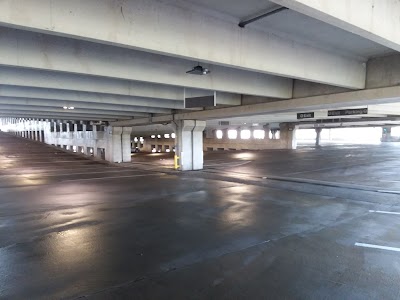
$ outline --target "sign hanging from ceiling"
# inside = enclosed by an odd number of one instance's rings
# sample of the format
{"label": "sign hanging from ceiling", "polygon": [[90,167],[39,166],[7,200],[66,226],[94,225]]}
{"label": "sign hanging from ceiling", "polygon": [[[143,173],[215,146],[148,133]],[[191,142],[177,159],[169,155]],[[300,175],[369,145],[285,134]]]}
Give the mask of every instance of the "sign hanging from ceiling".
{"label": "sign hanging from ceiling", "polygon": [[356,108],[358,109],[353,109],[335,110],[328,110],[328,116],[338,116],[357,115],[363,115],[368,114],[368,108]]}
{"label": "sign hanging from ceiling", "polygon": [[314,112],[307,112],[303,113],[297,113],[297,119],[305,119],[314,118]]}

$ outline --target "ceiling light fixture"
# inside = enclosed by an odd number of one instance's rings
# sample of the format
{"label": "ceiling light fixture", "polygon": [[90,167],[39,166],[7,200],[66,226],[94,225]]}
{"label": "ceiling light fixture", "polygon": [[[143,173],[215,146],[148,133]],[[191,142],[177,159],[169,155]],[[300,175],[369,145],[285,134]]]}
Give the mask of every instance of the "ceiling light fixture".
{"label": "ceiling light fixture", "polygon": [[206,75],[210,73],[210,70],[199,65],[198,65],[194,67],[190,70],[186,72],[187,74],[198,75]]}
{"label": "ceiling light fixture", "polygon": [[76,108],[74,107],[70,106],[72,107],[64,106],[63,105],[63,109],[66,110],[73,110]]}

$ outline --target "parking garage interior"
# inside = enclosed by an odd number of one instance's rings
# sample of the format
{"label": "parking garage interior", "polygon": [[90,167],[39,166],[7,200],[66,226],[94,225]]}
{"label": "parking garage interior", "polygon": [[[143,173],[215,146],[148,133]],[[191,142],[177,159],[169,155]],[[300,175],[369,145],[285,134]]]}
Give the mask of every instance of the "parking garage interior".
{"label": "parking garage interior", "polygon": [[400,172],[400,76],[399,1],[255,0],[244,1],[117,0],[57,1],[0,0],[0,299],[400,299]]}

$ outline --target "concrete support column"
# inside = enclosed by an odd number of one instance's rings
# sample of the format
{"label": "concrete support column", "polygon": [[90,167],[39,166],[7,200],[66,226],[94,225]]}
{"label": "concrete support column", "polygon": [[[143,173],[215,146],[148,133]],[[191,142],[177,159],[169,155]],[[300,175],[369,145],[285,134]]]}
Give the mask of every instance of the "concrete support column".
{"label": "concrete support column", "polygon": [[125,162],[131,162],[131,139],[132,127],[124,127],[122,131],[121,141],[122,143],[122,161]]}
{"label": "concrete support column", "polygon": [[192,170],[198,170],[203,169],[203,132],[206,125],[206,121],[190,120],[183,120],[177,122],[175,127],[176,139],[176,143],[175,147],[176,151],[176,154],[179,158],[179,169],[183,171]]}
{"label": "concrete support column", "polygon": [[280,140],[281,138],[283,148],[288,149],[296,149],[297,147],[296,131],[298,127],[298,126],[291,123],[281,123],[280,126]]}
{"label": "concrete support column", "polygon": [[[276,140],[276,134],[278,130],[276,129],[271,129],[271,133],[272,137],[271,139]],[[268,135],[269,137],[269,133],[268,131]]]}
{"label": "concrete support column", "polygon": [[38,141],[40,140],[40,131],[39,126],[40,128],[39,124],[39,120],[35,120],[34,123],[35,136],[35,140]]}
{"label": "concrete support column", "polygon": [[87,124],[86,122],[82,122],[82,134],[83,142],[81,148],[81,154],[83,154],[87,155],[88,151],[87,152],[87,147],[86,143],[88,138],[87,129]]}
{"label": "concrete support column", "polygon": [[27,122],[28,138],[29,139],[33,139],[32,128],[32,122],[30,118]]}
{"label": "concrete support column", "polygon": [[269,133],[270,135],[270,127],[267,123],[267,125],[264,125],[263,128],[265,132],[265,141],[266,139],[268,143],[270,139]]}
{"label": "concrete support column", "polygon": [[212,129],[207,129],[206,128],[205,133],[207,139],[211,139],[216,138],[215,133],[216,132]]}
{"label": "concrete support column", "polygon": [[107,146],[105,156],[107,161],[119,163],[123,162],[122,161],[122,134],[123,128],[121,127],[113,127],[109,126],[107,129],[106,133],[107,137]]}
{"label": "concrete support column", "polygon": [[316,139],[315,146],[318,147],[320,146],[320,142],[321,136],[322,128],[318,127],[316,129],[315,127],[316,135]]}
{"label": "concrete support column", "polygon": [[391,142],[392,140],[391,133],[391,129],[393,129],[389,126],[386,126],[382,127],[382,133],[381,142]]}
{"label": "concrete support column", "polygon": [[44,132],[45,128],[44,130],[45,121],[42,120],[38,122],[39,137],[39,141],[43,143],[45,142],[44,139]]}

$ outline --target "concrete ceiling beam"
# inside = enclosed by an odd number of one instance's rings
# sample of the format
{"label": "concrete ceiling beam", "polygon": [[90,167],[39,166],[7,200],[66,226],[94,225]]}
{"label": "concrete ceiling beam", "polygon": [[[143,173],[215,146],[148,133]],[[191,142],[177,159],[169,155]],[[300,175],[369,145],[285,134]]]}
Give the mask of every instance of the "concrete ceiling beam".
{"label": "concrete ceiling beam", "polygon": [[61,90],[37,88],[25,87],[6,86],[0,86],[0,96],[5,97],[45,99],[51,100],[70,101],[94,103],[123,105],[140,106],[150,108],[183,109],[183,101],[169,100],[163,99],[143,98],[127,96],[95,93],[70,91],[66,90]]}
{"label": "concrete ceiling beam", "polygon": [[10,97],[0,96],[0,104],[8,105],[23,106],[42,106],[60,108],[66,106],[72,106],[78,109],[91,109],[111,111],[119,111],[135,113],[146,113],[144,114],[155,113],[164,114],[171,113],[171,109],[145,107],[143,106],[123,105],[117,104],[106,104],[94,102],[76,101],[65,100],[55,99],[48,99],[17,97]]}
{"label": "concrete ceiling beam", "polygon": [[312,111],[326,109],[337,109],[345,107],[359,106],[363,106],[371,104],[379,104],[399,102],[400,86],[389,87],[374,89],[355,91],[333,94],[301,98],[248,105],[193,112],[181,113],[173,115],[157,116],[152,118],[123,121],[114,123],[115,126],[129,126],[144,125],[154,123],[165,123],[174,120],[203,120],[227,118],[246,116],[252,116],[290,112],[299,112]]}
{"label": "concrete ceiling beam", "polygon": [[281,98],[290,98],[292,94],[292,80],[275,76],[219,66],[206,65],[211,69],[211,74],[204,76],[188,75],[186,71],[191,70],[197,62],[124,48],[96,44],[96,43],[53,36],[0,27],[0,65],[15,67],[27,68],[103,77],[177,86],[241,94],[260,95]]}
{"label": "concrete ceiling beam", "polygon": [[98,121],[112,121],[128,119],[124,117],[117,118],[104,115],[94,115],[76,114],[72,114],[68,115],[62,114],[47,113],[45,112],[41,113],[37,112],[31,112],[27,111],[23,112],[20,111],[16,112],[5,111],[1,111],[0,114],[1,117],[24,118],[34,118],[36,119],[41,118],[52,119],[71,120],[75,120]]}
{"label": "concrete ceiling beam", "polygon": [[151,98],[182,101],[184,97],[183,87],[179,87],[142,82],[94,76],[83,75],[32,69],[17,68],[0,66],[0,84],[23,87],[33,87],[49,89],[69,90],[79,92],[87,92],[105,94],[112,94],[126,96],[130,96],[142,98]]}
{"label": "concrete ceiling beam", "polygon": [[149,114],[137,112],[108,111],[92,109],[70,109],[72,110],[67,109],[51,107],[39,106],[32,106],[4,105],[0,104],[0,111],[20,111],[39,112],[37,113],[46,112],[50,112],[60,114],[76,114],[99,115],[105,115],[115,117],[123,116],[126,117],[146,117],[150,115]]}
{"label": "concrete ceiling beam", "polygon": [[400,23],[398,15],[400,10],[400,1],[382,0],[378,1],[370,0],[337,0],[333,1],[319,0],[272,0],[273,2],[324,22],[360,36],[397,51],[400,51]]}
{"label": "concrete ceiling beam", "polygon": [[[268,33],[250,28],[240,28],[237,21],[220,16],[216,13],[206,13],[179,1],[135,0],[131,1],[90,0],[82,1],[77,0],[63,1],[2,0],[0,4],[0,23],[5,26],[95,42],[186,59],[194,63],[198,61],[242,70],[246,70],[352,88],[365,88],[365,67],[361,62],[320,49],[280,37],[275,34]],[[213,71],[215,75],[218,69],[215,65]]]}
{"label": "concrete ceiling beam", "polygon": [[[183,101],[185,88],[180,87],[142,82],[91,76],[39,70],[20,68],[16,68],[0,66],[0,88],[10,86],[22,88],[30,88],[34,87],[38,88],[56,90],[67,90],[77,92],[84,92],[104,94],[109,94],[142,98],[158,99]],[[217,104],[226,105],[240,105],[240,94],[222,93],[218,92]],[[215,91],[201,90],[195,90],[212,95]]]}

